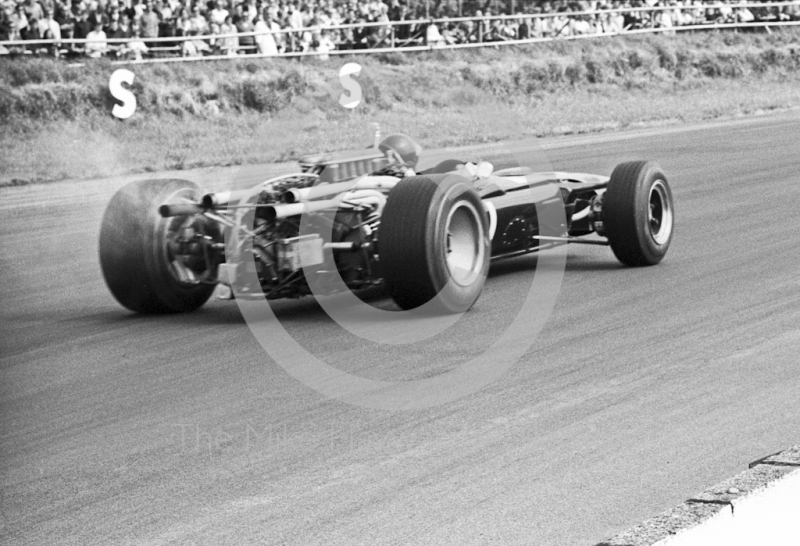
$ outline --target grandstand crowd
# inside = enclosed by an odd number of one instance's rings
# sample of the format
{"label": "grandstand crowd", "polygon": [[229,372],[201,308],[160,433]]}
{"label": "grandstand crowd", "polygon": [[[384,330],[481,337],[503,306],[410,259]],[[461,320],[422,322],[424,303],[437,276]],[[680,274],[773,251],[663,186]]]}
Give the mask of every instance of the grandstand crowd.
{"label": "grandstand crowd", "polygon": [[[316,51],[323,54],[332,50],[495,42],[587,34],[616,33],[638,28],[670,28],[688,25],[709,25],[721,23],[800,20],[800,5],[785,6],[745,7],[743,1],[655,0],[540,1],[510,0],[277,0],[4,0],[0,21],[0,54],[28,54],[124,58],[172,55],[236,55],[254,53],[277,55],[284,53]],[[619,12],[615,9],[669,7],[659,11]],[[66,39],[83,39],[82,43],[60,43]],[[56,43],[34,43],[38,40],[52,40]],[[193,38],[188,40],[167,40],[176,37]],[[1,44],[12,40],[24,43]],[[530,17],[546,13],[550,17]]]}

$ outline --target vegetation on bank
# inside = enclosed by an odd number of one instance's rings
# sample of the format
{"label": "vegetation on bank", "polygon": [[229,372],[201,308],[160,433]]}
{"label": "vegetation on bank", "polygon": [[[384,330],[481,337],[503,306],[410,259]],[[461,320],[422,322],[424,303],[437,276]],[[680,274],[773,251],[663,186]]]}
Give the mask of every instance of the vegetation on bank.
{"label": "vegetation on bank", "polygon": [[[455,145],[517,137],[526,134],[544,135],[621,128],[632,124],[711,118],[800,105],[800,30],[790,29],[771,33],[706,32],[673,36],[636,36],[469,50],[381,54],[373,56],[289,59],[240,59],[228,61],[130,66],[136,77],[131,89],[137,98],[136,115],[123,123],[109,114],[115,102],[108,90],[108,78],[116,67],[102,60],[75,67],[52,59],[0,59],[0,123],[3,127],[0,182],[98,176],[123,172],[290,159],[301,153],[362,145],[368,137],[370,121],[380,121],[383,132],[404,130],[431,146]],[[347,111],[337,103],[342,90],[337,71],[346,62],[358,62],[364,68],[358,79],[363,91],[362,105]]]}

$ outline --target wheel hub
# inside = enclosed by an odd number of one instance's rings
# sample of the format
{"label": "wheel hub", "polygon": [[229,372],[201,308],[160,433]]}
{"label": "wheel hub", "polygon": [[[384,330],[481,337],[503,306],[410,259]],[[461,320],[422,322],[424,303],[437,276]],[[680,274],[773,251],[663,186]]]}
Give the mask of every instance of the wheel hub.
{"label": "wheel hub", "polygon": [[671,234],[673,221],[673,214],[665,183],[661,180],[657,180],[650,189],[648,203],[648,225],[652,239],[658,244],[665,244],[669,239]]}
{"label": "wheel hub", "polygon": [[456,283],[462,286],[469,286],[480,273],[482,267],[484,250],[482,242],[483,238],[483,225],[475,208],[469,203],[460,203],[449,212],[446,227],[446,262],[451,279]]}

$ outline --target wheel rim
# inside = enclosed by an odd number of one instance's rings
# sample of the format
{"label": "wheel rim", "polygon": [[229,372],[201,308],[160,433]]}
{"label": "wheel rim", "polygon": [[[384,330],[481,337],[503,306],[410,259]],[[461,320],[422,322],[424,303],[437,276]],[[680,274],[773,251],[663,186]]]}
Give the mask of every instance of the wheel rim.
{"label": "wheel rim", "polygon": [[652,239],[659,245],[666,243],[669,239],[671,235],[673,222],[673,215],[671,203],[665,183],[661,180],[657,180],[650,189],[648,203],[648,225]]}
{"label": "wheel rim", "polygon": [[469,202],[462,202],[453,208],[448,215],[446,227],[446,260],[448,271],[452,280],[462,286],[469,286],[481,274],[485,251],[483,247],[483,225],[477,211]]}
{"label": "wheel rim", "polygon": [[[160,250],[161,258],[166,266],[173,280],[182,285],[197,285],[208,281],[210,271],[207,270],[201,273],[192,269],[184,264],[173,255],[171,245],[182,228],[189,227],[195,230],[191,217],[174,217],[172,218],[165,218],[160,222],[156,222],[156,238],[162,242]],[[191,190],[181,189],[166,198],[164,203],[178,203],[186,201],[195,201],[196,195]]]}

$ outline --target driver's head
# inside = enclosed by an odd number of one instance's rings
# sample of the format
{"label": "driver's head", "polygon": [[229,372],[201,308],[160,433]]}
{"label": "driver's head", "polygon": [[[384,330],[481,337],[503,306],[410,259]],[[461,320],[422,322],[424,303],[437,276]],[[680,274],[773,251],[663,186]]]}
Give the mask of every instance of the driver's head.
{"label": "driver's head", "polygon": [[387,155],[390,151],[394,152],[405,165],[415,167],[420,158],[422,150],[421,146],[410,137],[400,133],[387,136],[379,145],[379,149]]}

